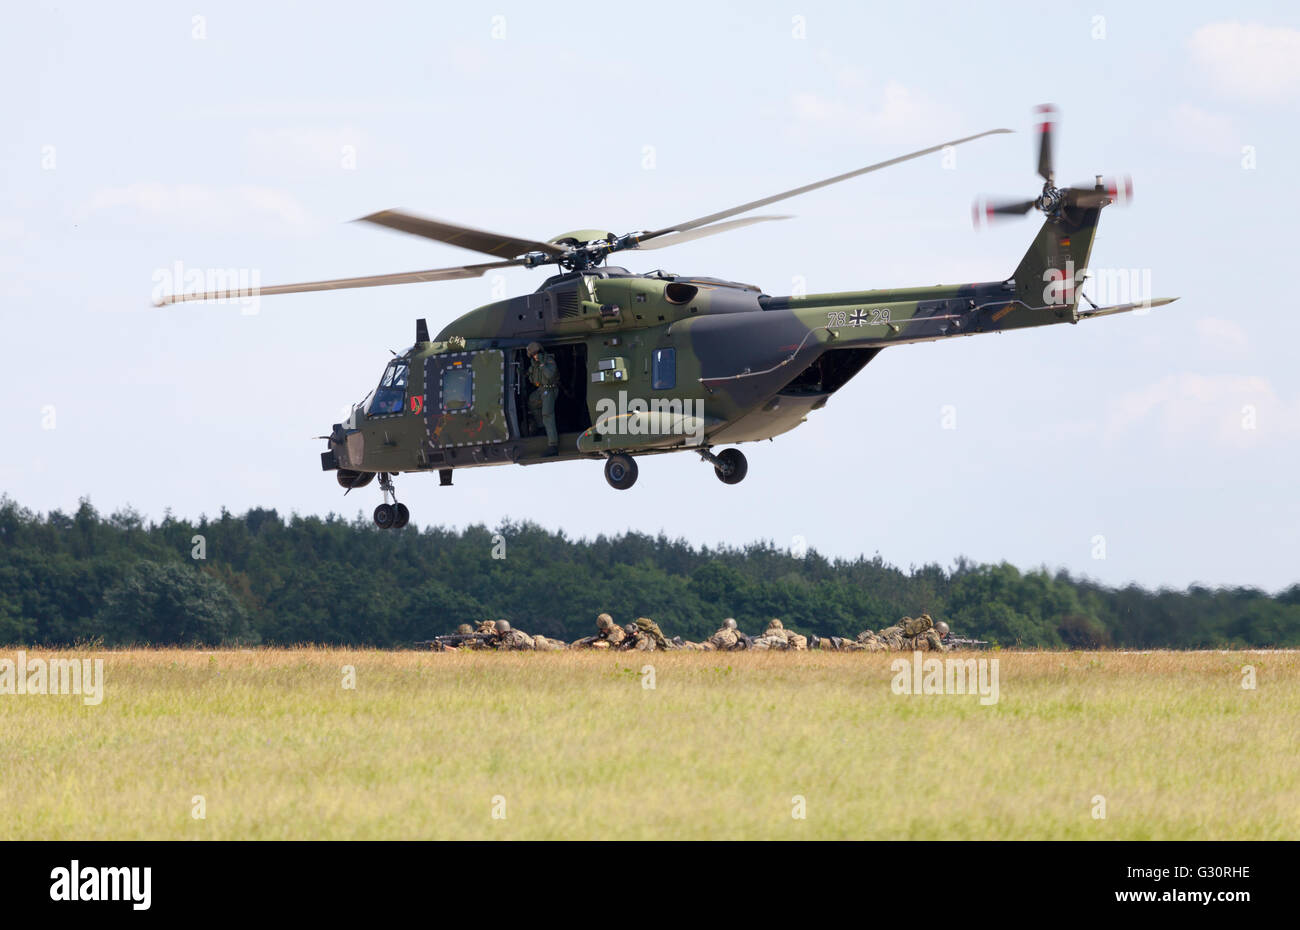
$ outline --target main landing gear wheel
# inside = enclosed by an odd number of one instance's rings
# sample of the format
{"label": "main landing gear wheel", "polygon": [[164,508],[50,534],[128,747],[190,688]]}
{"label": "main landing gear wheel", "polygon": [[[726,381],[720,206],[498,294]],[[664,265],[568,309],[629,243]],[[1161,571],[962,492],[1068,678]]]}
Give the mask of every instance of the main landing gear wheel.
{"label": "main landing gear wheel", "polygon": [[715,474],[723,483],[731,485],[737,484],[747,476],[747,460],[745,456],[740,450],[732,448],[719,453],[714,460]]}
{"label": "main landing gear wheel", "polygon": [[634,459],[630,456],[621,453],[610,456],[605,465],[605,478],[612,487],[619,490],[625,490],[633,486],[638,476],[638,467]]}
{"label": "main landing gear wheel", "polygon": [[[384,497],[384,502],[375,509],[373,516],[375,525],[381,529],[399,529],[407,525],[410,516],[408,508],[397,501],[391,473],[379,473],[379,484]],[[388,503],[391,496],[393,503]]]}

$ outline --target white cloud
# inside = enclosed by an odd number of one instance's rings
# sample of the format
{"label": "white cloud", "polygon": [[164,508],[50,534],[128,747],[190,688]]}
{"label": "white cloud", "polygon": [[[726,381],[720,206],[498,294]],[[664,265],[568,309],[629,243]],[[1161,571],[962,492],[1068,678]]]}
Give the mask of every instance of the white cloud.
{"label": "white cloud", "polygon": [[1243,328],[1233,320],[1209,317],[1198,320],[1194,325],[1197,335],[1208,348],[1227,354],[1241,354],[1247,349],[1249,340]]}
{"label": "white cloud", "polygon": [[226,188],[216,188],[199,185],[138,182],[122,186],[102,188],[94,193],[87,208],[88,212],[119,209],[129,209],[157,218],[173,221],[181,220],[211,227],[274,220],[292,229],[301,229],[309,225],[309,215],[293,196],[280,189],[244,185]]}
{"label": "white cloud", "polygon": [[1192,57],[1216,89],[1227,96],[1266,102],[1286,99],[1300,93],[1300,31],[1288,28],[1230,22],[1205,25],[1194,33],[1189,42]]}
{"label": "white cloud", "polygon": [[1141,389],[1124,394],[1113,404],[1104,432],[1112,439],[1125,432],[1139,428],[1159,432],[1168,437],[1209,440],[1223,445],[1249,447],[1264,439],[1300,432],[1300,404],[1281,399],[1267,379],[1256,376],[1183,374],[1167,376]]}
{"label": "white cloud", "polygon": [[809,92],[794,94],[790,99],[796,122],[804,129],[814,126],[818,132],[834,129],[856,136],[893,136],[909,140],[923,138],[932,141],[939,129],[959,122],[955,115],[923,94],[891,79],[874,95],[864,95],[866,99],[835,99]]}
{"label": "white cloud", "polygon": [[343,171],[345,155],[350,153],[356,165],[364,158],[368,161],[374,160],[375,146],[359,131],[349,126],[338,128],[286,128],[253,130],[247,136],[247,148],[258,166],[301,171],[305,168]]}
{"label": "white cloud", "polygon": [[1161,120],[1158,127],[1161,134],[1183,148],[1222,157],[1238,158],[1241,154],[1241,134],[1232,120],[1227,116],[1184,103],[1175,108]]}

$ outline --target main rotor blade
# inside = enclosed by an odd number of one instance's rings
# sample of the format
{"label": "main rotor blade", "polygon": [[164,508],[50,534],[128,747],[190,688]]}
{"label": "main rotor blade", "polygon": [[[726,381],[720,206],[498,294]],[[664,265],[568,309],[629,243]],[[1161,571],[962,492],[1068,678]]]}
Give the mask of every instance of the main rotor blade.
{"label": "main rotor blade", "polygon": [[638,237],[642,242],[673,232],[681,233],[725,219],[770,204],[932,153],[940,151],[949,146],[954,146],[993,134],[1010,133],[1010,129],[997,129],[946,142],[819,181],[686,222],[670,225]]}
{"label": "main rotor blade", "polygon": [[265,287],[255,287],[244,290],[230,289],[192,294],[169,295],[154,302],[159,307],[184,302],[210,300],[238,300],[269,295],[379,286],[421,282],[429,282],[479,277],[489,270],[522,265],[522,260],[505,261],[411,272],[329,280]]}
{"label": "main rotor blade", "polygon": [[683,232],[669,233],[658,237],[643,245],[637,245],[638,249],[651,250],[664,248],[762,222],[783,220],[793,218],[788,215],[762,215],[718,223]]}
{"label": "main rotor blade", "polygon": [[1056,119],[1057,111],[1053,104],[1044,104],[1035,108],[1035,112],[1039,114],[1040,119],[1038,127],[1039,137],[1039,149],[1038,172],[1045,181],[1051,183],[1053,179],[1053,125]]}
{"label": "main rotor blade", "polygon": [[396,210],[385,210],[363,217],[358,220],[383,226],[399,231],[439,241],[502,258],[514,258],[528,252],[543,252],[553,257],[559,257],[565,254],[564,250],[552,244],[535,240],[517,238],[423,217]]}

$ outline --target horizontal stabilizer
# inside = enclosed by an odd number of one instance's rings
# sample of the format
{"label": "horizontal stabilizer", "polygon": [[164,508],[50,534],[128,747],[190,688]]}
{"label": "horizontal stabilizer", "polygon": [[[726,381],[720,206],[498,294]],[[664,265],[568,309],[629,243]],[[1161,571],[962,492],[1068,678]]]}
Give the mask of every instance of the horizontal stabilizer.
{"label": "horizontal stabilizer", "polygon": [[1149,309],[1169,304],[1180,298],[1173,297],[1171,298],[1154,298],[1149,300],[1110,306],[1093,308],[1078,311],[1078,318],[1083,319],[1106,316],[1142,309]]}

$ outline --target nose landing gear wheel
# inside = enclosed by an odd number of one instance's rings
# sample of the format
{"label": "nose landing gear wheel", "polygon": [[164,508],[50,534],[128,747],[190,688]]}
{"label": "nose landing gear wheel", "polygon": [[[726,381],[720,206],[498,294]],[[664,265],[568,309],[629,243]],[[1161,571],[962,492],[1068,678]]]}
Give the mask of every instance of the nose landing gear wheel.
{"label": "nose landing gear wheel", "polygon": [[[383,496],[384,502],[375,509],[373,517],[376,526],[382,529],[399,529],[405,526],[409,520],[409,511],[405,505],[397,502],[392,473],[379,473],[379,483]],[[393,503],[388,503],[391,496]]]}
{"label": "nose landing gear wheel", "polygon": [[612,487],[619,490],[626,490],[634,484],[638,475],[638,467],[634,459],[630,456],[621,453],[610,456],[605,465],[605,478]]}
{"label": "nose landing gear wheel", "polygon": [[747,459],[740,450],[732,448],[724,450],[716,456],[715,473],[723,483],[731,485],[736,484],[743,480],[747,473]]}

